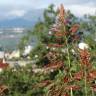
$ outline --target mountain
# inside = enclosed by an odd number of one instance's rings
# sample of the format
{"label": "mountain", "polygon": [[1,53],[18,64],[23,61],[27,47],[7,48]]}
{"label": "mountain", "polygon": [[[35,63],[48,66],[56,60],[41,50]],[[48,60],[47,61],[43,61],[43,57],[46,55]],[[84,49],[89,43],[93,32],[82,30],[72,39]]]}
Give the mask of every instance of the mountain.
{"label": "mountain", "polygon": [[0,20],[0,27],[5,27],[3,28],[10,27],[30,27],[35,26],[33,25],[41,19],[42,21],[43,17],[43,10],[41,9],[35,9],[33,10],[27,11],[22,17],[18,17],[12,18],[14,17],[10,18],[12,17],[2,20]]}
{"label": "mountain", "polygon": [[33,22],[26,20],[22,18],[13,18],[15,19],[4,20],[0,22],[0,27],[30,27],[34,25],[35,23],[36,22],[32,21]]}
{"label": "mountain", "polygon": [[33,10],[31,10],[24,14],[23,18],[27,20],[31,20],[32,22],[32,18],[35,22],[36,21],[40,19],[43,19],[43,15],[44,9],[36,9],[38,10],[35,9]]}

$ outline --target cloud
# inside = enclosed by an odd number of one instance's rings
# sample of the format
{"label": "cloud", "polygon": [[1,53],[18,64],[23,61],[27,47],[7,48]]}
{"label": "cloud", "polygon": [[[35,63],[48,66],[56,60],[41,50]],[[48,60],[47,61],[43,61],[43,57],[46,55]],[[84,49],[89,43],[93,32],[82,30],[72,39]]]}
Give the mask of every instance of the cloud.
{"label": "cloud", "polygon": [[60,5],[62,3],[64,4],[65,8],[71,10],[72,12],[73,13],[78,16],[83,16],[85,14],[93,14],[91,15],[95,14],[96,8],[96,0],[0,0],[0,19],[4,18],[15,17],[15,16],[22,17],[25,13],[26,12],[31,11],[29,10],[37,9],[46,8],[51,4],[55,4],[56,6],[56,7]]}
{"label": "cloud", "polygon": [[93,2],[95,7],[96,3],[96,0],[0,0],[0,6],[7,6],[15,8],[17,7],[18,9],[18,7],[21,8],[26,8],[24,9],[29,8],[36,8],[47,7],[48,5],[53,3],[53,4],[57,5],[63,3],[65,5],[71,5],[80,4],[78,5],[83,4],[84,4],[92,2]]}
{"label": "cloud", "polygon": [[66,6],[66,9],[69,9],[71,12],[80,17],[86,14],[94,15],[96,12],[96,7],[94,7],[86,5],[73,5],[69,6]]}

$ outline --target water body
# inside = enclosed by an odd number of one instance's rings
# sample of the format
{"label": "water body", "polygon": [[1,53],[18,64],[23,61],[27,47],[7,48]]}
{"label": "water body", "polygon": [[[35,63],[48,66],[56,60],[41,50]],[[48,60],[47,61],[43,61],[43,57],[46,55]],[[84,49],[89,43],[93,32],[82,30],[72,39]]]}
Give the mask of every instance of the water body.
{"label": "water body", "polygon": [[1,45],[4,49],[5,50],[12,50],[16,49],[17,45],[19,44],[20,40],[23,36],[27,34],[27,30],[22,30],[24,31],[19,30],[7,29],[0,29],[0,47]]}

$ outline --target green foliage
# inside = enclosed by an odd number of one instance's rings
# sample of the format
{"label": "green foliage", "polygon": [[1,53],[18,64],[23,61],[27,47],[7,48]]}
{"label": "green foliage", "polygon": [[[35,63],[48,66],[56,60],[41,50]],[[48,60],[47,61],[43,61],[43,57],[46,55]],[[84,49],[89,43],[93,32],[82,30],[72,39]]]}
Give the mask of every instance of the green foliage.
{"label": "green foliage", "polygon": [[4,85],[8,86],[9,91],[6,96],[43,96],[41,95],[45,92],[42,91],[44,90],[37,87],[36,86],[37,83],[49,77],[45,75],[44,75],[37,73],[39,74],[33,74],[31,68],[32,67],[28,67],[26,66],[25,68],[21,68],[21,69],[15,71],[15,69],[8,69],[1,73],[0,76],[1,80],[0,78],[0,84],[4,84]]}
{"label": "green foliage", "polygon": [[[60,32],[64,32],[67,30],[68,34],[59,39],[62,39],[62,42],[59,42],[65,46],[62,47],[64,48],[56,48],[55,53],[56,51],[59,55],[59,58],[55,59],[54,62],[58,59],[59,60],[64,62],[63,67],[54,71],[44,74],[45,73],[37,73],[37,74],[33,72],[31,66],[29,66],[23,67],[17,70],[12,69],[8,69],[6,70],[2,73],[0,75],[1,81],[0,79],[0,84],[4,84],[8,86],[9,90],[9,94],[8,92],[6,96],[63,96],[60,94],[70,93],[70,95],[70,96],[80,96],[91,96],[90,84],[94,84],[94,80],[87,82],[86,78],[87,78],[88,73],[90,70],[91,69],[87,68],[89,66],[81,66],[80,57],[80,53],[78,52],[77,45],[78,41],[76,38],[76,42],[71,41],[75,38],[71,38],[74,34],[75,33],[71,34],[69,30],[74,24],[78,22],[78,19],[69,11],[68,11],[66,16],[65,17],[66,20],[67,18],[71,20],[68,24],[63,24],[66,22],[60,22]],[[36,24],[31,32],[28,33],[27,36],[24,36],[21,41],[19,47],[22,50],[20,51],[24,50],[24,46],[26,46],[29,42],[31,38],[33,38],[34,35],[37,40],[38,40],[37,44],[31,52],[30,55],[31,59],[36,61],[36,64],[39,65],[40,68],[45,65],[46,58],[45,58],[48,53],[54,51],[52,48],[48,49],[45,47],[49,44],[59,43],[54,35],[50,36],[49,36],[48,32],[49,32],[51,26],[55,23],[56,19],[57,13],[58,12],[54,11],[54,5],[50,5],[44,12],[44,21],[41,21]],[[90,62],[91,60],[94,70],[96,67],[96,42],[93,37],[94,37],[93,34],[95,34],[96,30],[95,26],[96,24],[96,17],[94,16],[88,16],[90,17],[86,17],[87,21],[79,22],[81,25],[80,29],[81,31],[91,33],[84,36],[83,40],[90,46],[91,58]],[[74,78],[74,73],[80,72],[79,71],[85,72],[84,73],[84,75],[82,79],[78,81],[77,82]],[[76,90],[71,90],[70,92],[69,88],[66,92],[65,88],[70,85],[75,85],[73,84],[80,86],[81,88],[81,90],[75,91]],[[46,81],[47,80],[53,81],[47,86],[47,85],[42,87],[43,83],[45,83],[46,82],[41,83],[42,81]],[[77,52],[74,56],[71,51],[72,48]],[[64,49],[65,51],[66,52],[61,52],[61,49]],[[65,95],[65,96],[69,96],[69,95]],[[89,34],[93,33],[92,34],[92,35]],[[86,59],[87,58],[83,59],[86,60]],[[44,67],[45,69],[47,68],[45,67]],[[67,79],[65,78],[66,76],[67,78]]]}
{"label": "green foliage", "polygon": [[96,38],[96,15],[90,16],[91,15],[87,15],[85,16],[83,21],[81,21],[81,30],[84,31],[85,34],[88,33],[86,34],[92,36],[92,38]]}
{"label": "green foliage", "polygon": [[54,5],[53,4],[49,6],[48,9],[45,9],[44,14],[44,21],[46,26],[49,27],[51,26],[49,25],[53,25],[51,24],[55,23],[55,19],[57,15],[57,13],[58,12],[54,11]]}

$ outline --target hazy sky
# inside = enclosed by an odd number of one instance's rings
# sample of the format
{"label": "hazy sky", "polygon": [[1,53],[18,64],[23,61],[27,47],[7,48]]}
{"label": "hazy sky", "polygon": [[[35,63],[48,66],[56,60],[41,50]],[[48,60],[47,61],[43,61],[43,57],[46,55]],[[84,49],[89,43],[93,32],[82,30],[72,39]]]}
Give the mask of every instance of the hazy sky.
{"label": "hazy sky", "polygon": [[48,5],[52,4],[52,3],[56,5],[57,6],[62,3],[64,4],[65,8],[65,9],[69,9],[75,14],[78,16],[81,16],[85,14],[92,14],[92,15],[96,13],[96,0],[0,0],[0,18],[5,18],[11,16],[18,16],[20,17],[24,15],[27,11],[34,9],[39,9],[48,7]]}

